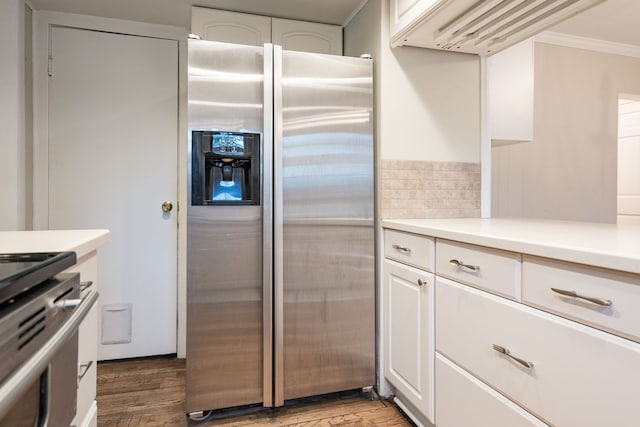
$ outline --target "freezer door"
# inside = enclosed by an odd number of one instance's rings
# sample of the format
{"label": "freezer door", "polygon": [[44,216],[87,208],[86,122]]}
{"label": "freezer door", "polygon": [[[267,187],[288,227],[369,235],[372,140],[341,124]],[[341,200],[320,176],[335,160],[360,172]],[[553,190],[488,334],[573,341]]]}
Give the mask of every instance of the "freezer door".
{"label": "freezer door", "polygon": [[[187,216],[187,312],[186,413],[262,402],[265,388],[263,374],[264,329],[263,314],[263,260],[270,256],[270,243],[263,240],[264,216],[270,217],[270,195],[262,193],[261,205],[195,205],[191,203],[192,188],[188,187]],[[189,73],[188,78],[189,146],[191,151],[193,131],[224,131],[261,134],[260,153],[261,158],[270,153],[270,137],[264,135],[264,66],[265,48],[201,41],[189,41]],[[188,155],[189,186],[192,185],[192,150]],[[270,269],[267,274],[267,282],[271,277]],[[263,192],[265,178],[261,176]],[[269,397],[272,388],[267,384]]]}
{"label": "freezer door", "polygon": [[[274,81],[275,203],[275,327],[275,405],[290,399],[374,385],[375,346],[374,277],[374,162],[372,96],[372,60],[285,51],[276,48],[274,55]],[[277,119],[280,108],[282,120]]]}

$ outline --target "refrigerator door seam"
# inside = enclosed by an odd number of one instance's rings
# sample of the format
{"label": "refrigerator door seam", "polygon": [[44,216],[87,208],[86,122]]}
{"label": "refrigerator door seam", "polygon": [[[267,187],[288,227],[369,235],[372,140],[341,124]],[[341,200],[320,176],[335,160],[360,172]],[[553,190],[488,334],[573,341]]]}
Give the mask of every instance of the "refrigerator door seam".
{"label": "refrigerator door seam", "polygon": [[[273,128],[274,150],[274,359],[274,405],[281,407],[284,403],[284,319],[283,306],[284,302],[283,225],[283,161],[282,155],[283,143],[283,120],[281,114],[274,114]],[[273,62],[274,66],[273,77],[273,86],[274,90],[273,103],[274,112],[282,113],[282,46],[274,45],[274,53]]]}
{"label": "refrigerator door seam", "polygon": [[264,47],[264,100],[263,104],[264,124],[264,131],[262,153],[263,174],[261,187],[263,192],[263,355],[263,406],[268,407],[273,406],[273,322],[273,305],[274,301],[273,286],[273,165],[273,140],[272,136],[274,119],[272,98],[273,88],[273,50],[272,45],[267,43]]}

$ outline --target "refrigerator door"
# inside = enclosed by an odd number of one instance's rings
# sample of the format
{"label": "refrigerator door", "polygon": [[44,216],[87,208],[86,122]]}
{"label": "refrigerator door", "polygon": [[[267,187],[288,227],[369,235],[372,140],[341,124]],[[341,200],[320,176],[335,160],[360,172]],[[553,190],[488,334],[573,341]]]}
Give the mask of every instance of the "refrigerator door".
{"label": "refrigerator door", "polygon": [[[275,226],[274,230],[275,318],[275,405],[281,405],[285,400],[373,385],[375,380],[374,175],[372,60],[284,51],[276,47],[274,55],[274,90]],[[282,120],[277,119],[280,108]]]}
{"label": "refrigerator door", "polygon": [[261,135],[260,156],[265,157],[265,144],[271,145],[270,139],[264,136],[264,66],[265,48],[201,41],[189,41],[188,76],[189,151],[188,155],[187,260],[187,324],[186,413],[263,402],[263,257],[270,257],[270,244],[263,241],[263,206],[267,206],[266,215],[270,217],[270,199],[263,192],[260,205],[225,205],[193,206],[191,198],[192,172],[192,136],[194,131],[221,131],[255,133]]}

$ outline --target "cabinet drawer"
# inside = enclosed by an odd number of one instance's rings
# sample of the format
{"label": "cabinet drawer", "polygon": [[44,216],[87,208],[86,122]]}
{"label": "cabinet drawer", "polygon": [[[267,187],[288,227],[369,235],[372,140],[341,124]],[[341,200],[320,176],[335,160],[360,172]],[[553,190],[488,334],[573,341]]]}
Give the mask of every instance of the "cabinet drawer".
{"label": "cabinet drawer", "polygon": [[[436,350],[535,415],[552,425],[563,426],[598,427],[605,426],[628,427],[640,425],[640,416],[637,411],[637,397],[640,392],[640,345],[619,337],[444,279],[436,278]],[[532,368],[527,368],[508,356],[493,349],[494,344],[507,348],[513,355],[533,364]]]}
{"label": "cabinet drawer", "polygon": [[[523,259],[523,299],[525,303],[630,339],[640,342],[640,275],[592,267],[525,255]],[[575,292],[576,297],[560,294],[564,291]]]}
{"label": "cabinet drawer", "polygon": [[384,237],[385,253],[385,257],[391,259],[433,272],[434,270],[434,239],[430,237],[422,236],[404,232],[386,229]]}
{"label": "cabinet drawer", "polygon": [[437,239],[436,244],[436,273],[439,275],[513,299],[520,301],[521,267],[521,254],[446,240]]}
{"label": "cabinet drawer", "polygon": [[472,427],[489,424],[493,427],[548,427],[547,425],[524,410],[441,355],[436,353],[435,367],[436,381],[436,418],[438,427]]}

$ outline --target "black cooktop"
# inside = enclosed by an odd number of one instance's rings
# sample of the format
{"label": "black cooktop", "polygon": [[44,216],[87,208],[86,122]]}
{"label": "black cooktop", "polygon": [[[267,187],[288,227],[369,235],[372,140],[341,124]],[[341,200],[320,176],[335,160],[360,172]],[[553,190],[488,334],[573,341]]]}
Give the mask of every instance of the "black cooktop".
{"label": "black cooktop", "polygon": [[76,256],[75,252],[52,252],[48,253],[32,253],[0,254],[0,305],[12,300],[36,286],[42,283],[76,263]]}

